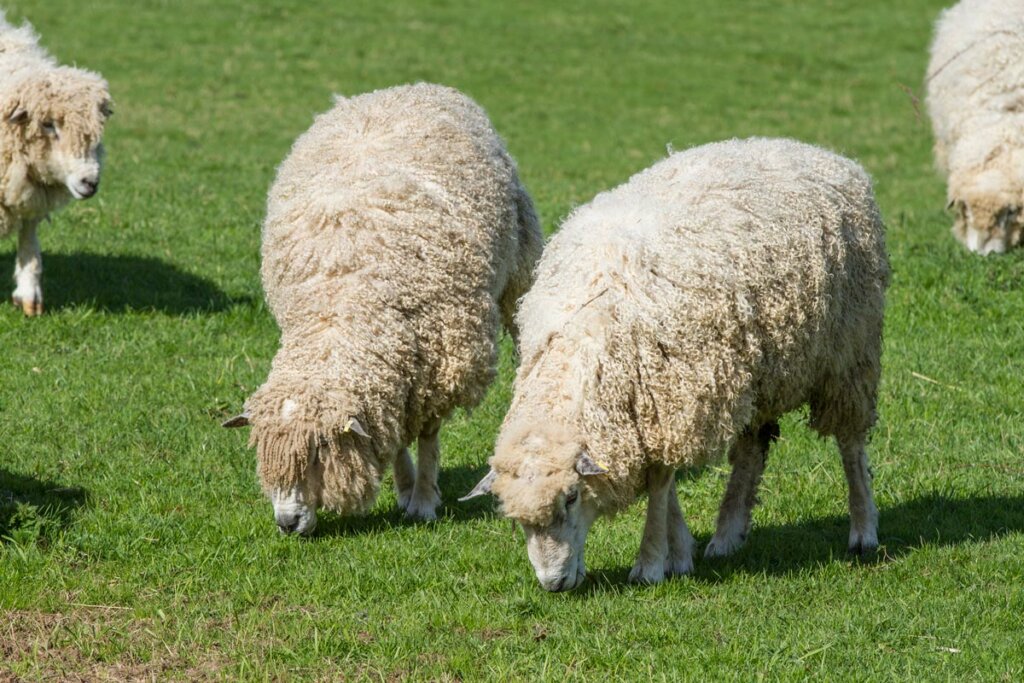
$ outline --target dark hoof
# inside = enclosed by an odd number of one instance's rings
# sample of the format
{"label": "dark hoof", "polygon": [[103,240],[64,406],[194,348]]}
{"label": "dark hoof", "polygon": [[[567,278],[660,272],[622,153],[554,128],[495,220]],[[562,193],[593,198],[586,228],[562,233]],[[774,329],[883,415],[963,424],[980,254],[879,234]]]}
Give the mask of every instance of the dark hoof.
{"label": "dark hoof", "polygon": [[873,555],[877,552],[878,545],[867,545],[858,543],[848,547],[848,553],[849,555],[861,558],[868,556]]}

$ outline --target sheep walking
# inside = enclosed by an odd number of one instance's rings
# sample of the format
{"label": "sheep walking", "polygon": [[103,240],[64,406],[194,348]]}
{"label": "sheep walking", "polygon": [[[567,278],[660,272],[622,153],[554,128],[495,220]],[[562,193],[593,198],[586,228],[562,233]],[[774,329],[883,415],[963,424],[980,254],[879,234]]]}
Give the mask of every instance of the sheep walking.
{"label": "sheep walking", "polygon": [[[259,475],[282,532],[312,532],[319,504],[344,514],[365,512],[375,501],[383,473],[393,463],[399,504],[410,518],[434,519],[441,497],[437,484],[440,424],[455,408],[476,406],[496,374],[498,325],[516,335],[513,317],[518,299],[528,288],[543,243],[538,220],[514,164],[482,109],[458,91],[437,85],[421,84],[391,88],[338,101],[296,142],[270,190],[262,244],[262,278],[267,300],[283,334],[267,381],[246,401],[246,413],[224,426],[253,425],[250,443],[258,449]],[[415,468],[405,447],[418,439],[418,462]]]}
{"label": "sheep walking", "polygon": [[643,539],[630,579],[650,583],[691,571],[693,543],[677,499],[673,476],[676,468],[698,466],[728,450],[732,473],[706,556],[730,554],[744,542],[769,445],[778,435],[778,417],[807,403],[813,429],[836,438],[848,481],[851,522],[849,550],[860,553],[877,547],[877,514],[864,442],[875,418],[885,291],[889,276],[883,229],[867,174],[851,160],[790,140],[748,139],[716,143],[676,153],[575,211],[550,241],[519,312],[521,365],[488,474],[466,498],[493,491],[506,515],[519,521],[526,532],[528,554],[544,589],[571,589],[584,579],[583,542],[594,519],[627,506],[645,488],[649,499]]}
{"label": "sheep walking", "polygon": [[12,300],[28,317],[43,313],[41,250],[36,232],[40,222],[70,198],[87,199],[96,193],[100,178],[103,129],[112,109],[107,83],[96,73],[73,67],[61,66],[39,45],[37,33],[27,24],[17,28],[10,25],[0,10],[0,116],[4,117],[0,130],[0,238],[17,233],[18,241]]}
{"label": "sheep walking", "polygon": [[1003,252],[1021,244],[1024,233],[1024,78],[1024,0],[964,0],[939,15],[926,78],[927,104],[935,136],[934,150],[937,168],[947,177],[947,200],[956,213],[952,232],[968,249],[983,255]]}

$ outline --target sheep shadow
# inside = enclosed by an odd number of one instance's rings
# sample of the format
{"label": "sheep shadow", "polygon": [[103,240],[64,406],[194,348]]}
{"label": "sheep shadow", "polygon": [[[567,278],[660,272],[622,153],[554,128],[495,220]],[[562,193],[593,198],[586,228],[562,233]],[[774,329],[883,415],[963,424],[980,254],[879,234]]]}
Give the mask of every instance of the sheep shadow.
{"label": "sheep shadow", "polygon": [[[237,304],[251,303],[251,297],[230,297],[209,280],[183,271],[172,265],[151,257],[131,255],[110,255],[86,252],[64,253],[43,253],[44,277],[43,284],[46,310],[53,311],[81,306],[104,312],[121,313],[136,311],[158,311],[174,315],[198,312],[221,312]],[[0,253],[0,264],[14,264],[14,252]]]}
{"label": "sheep shadow", "polygon": [[0,544],[9,541],[36,541],[47,538],[52,532],[67,527],[71,522],[76,509],[86,504],[88,499],[87,490],[77,487],[66,487],[53,482],[13,472],[0,466]]}
{"label": "sheep shadow", "polygon": [[328,512],[320,515],[316,529],[310,539],[357,536],[394,529],[436,524],[463,523],[471,520],[495,516],[494,500],[490,495],[459,503],[458,498],[469,492],[473,487],[488,471],[487,463],[476,466],[462,465],[441,468],[438,482],[443,501],[438,511],[438,520],[434,522],[408,520],[397,505],[392,475],[387,475],[381,485],[380,495],[372,511],[365,515],[344,517]]}
{"label": "sheep shadow", "polygon": [[[858,565],[881,565],[898,559],[926,546],[943,547],[997,539],[1010,534],[1024,531],[1024,496],[997,495],[956,498],[940,493],[932,493],[884,508],[880,512],[880,547],[877,553],[861,558],[848,555],[845,550],[850,521],[846,515],[825,516],[789,524],[762,526],[754,523],[745,546],[730,558],[706,560],[701,556],[710,536],[697,537],[694,574],[676,580],[713,584],[725,582],[738,573],[786,576],[836,562]],[[580,597],[620,590],[627,582],[630,567],[590,570],[585,584],[571,594]]]}

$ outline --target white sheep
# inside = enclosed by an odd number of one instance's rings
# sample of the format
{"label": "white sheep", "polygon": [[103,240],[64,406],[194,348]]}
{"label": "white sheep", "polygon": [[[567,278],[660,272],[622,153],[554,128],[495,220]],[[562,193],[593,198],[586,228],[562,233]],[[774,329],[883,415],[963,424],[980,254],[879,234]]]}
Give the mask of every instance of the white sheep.
{"label": "white sheep", "polygon": [[526,534],[528,553],[544,589],[571,589],[584,579],[583,544],[594,518],[624,508],[645,488],[649,499],[642,547],[629,578],[649,583],[692,571],[692,539],[679,508],[673,475],[677,468],[700,466],[728,449],[733,469],[707,556],[731,554],[745,539],[769,444],[777,435],[780,415],[809,403],[811,426],[821,434],[836,436],[850,489],[850,551],[865,552],[877,546],[877,511],[873,500],[864,440],[875,418],[884,300],[889,275],[883,229],[868,176],[854,161],[790,140],[748,139],[716,143],[676,153],[575,211],[549,243],[519,312],[521,365],[488,474],[466,498],[493,491],[506,515],[521,522]]}
{"label": "white sheep", "polygon": [[936,165],[947,177],[947,200],[956,213],[952,233],[969,249],[980,254],[1002,253],[1020,244],[1024,235],[1024,82],[1024,0],[964,0],[939,15],[926,80],[926,100],[934,131]]}
{"label": "white sheep", "polygon": [[38,44],[38,36],[28,24],[16,28],[10,25],[0,10],[0,152],[0,238],[16,233],[18,237],[13,300],[29,317],[43,313],[41,253],[36,231],[39,223],[71,197],[83,200],[94,195],[98,189],[102,151],[101,138],[111,107],[107,83],[96,73],[73,67],[61,66]]}
{"label": "white sheep", "polygon": [[[262,278],[267,300],[283,334],[267,381],[246,401],[246,413],[224,426],[253,425],[250,443],[258,448],[259,474],[282,532],[311,533],[319,504],[344,514],[364,512],[374,503],[385,468],[394,463],[399,504],[411,518],[434,519],[441,499],[437,483],[440,423],[456,408],[476,406],[495,376],[499,323],[515,335],[513,316],[516,303],[528,287],[543,243],[538,221],[514,164],[483,110],[456,89],[417,83],[339,100],[297,140],[270,190],[262,244]],[[405,446],[418,437],[418,465],[415,471]]]}

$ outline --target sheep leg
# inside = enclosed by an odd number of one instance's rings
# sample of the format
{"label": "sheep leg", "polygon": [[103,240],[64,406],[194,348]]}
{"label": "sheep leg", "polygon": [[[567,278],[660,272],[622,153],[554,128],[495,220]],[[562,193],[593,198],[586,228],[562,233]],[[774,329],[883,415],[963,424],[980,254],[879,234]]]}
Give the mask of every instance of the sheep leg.
{"label": "sheep leg", "polygon": [[770,444],[779,437],[779,428],[777,422],[770,422],[761,427],[755,434],[752,430],[745,431],[733,445],[729,453],[729,460],[732,466],[732,471],[720,509],[715,533],[705,550],[705,558],[728,556],[736,551],[745,541],[750,527],[752,509],[757,501],[756,496],[764,469]]}
{"label": "sheep leg", "polygon": [[849,507],[851,523],[848,548],[849,552],[860,555],[874,551],[878,545],[877,529],[878,521],[878,511],[873,498],[871,483],[872,477],[865,448],[865,435],[861,434],[852,438],[837,438],[849,489]]}
{"label": "sheep leg", "polygon": [[18,246],[14,276],[16,287],[12,295],[12,302],[15,306],[20,307],[26,316],[35,316],[43,314],[43,301],[41,285],[42,265],[41,251],[37,236],[37,222],[23,224],[18,236]]}
{"label": "sheep leg", "polygon": [[673,479],[670,483],[668,494],[668,546],[669,554],[666,569],[666,573],[670,576],[682,575],[691,573],[693,569],[693,556],[694,540],[683,517]]}
{"label": "sheep leg", "polygon": [[404,511],[408,509],[412,495],[415,478],[415,468],[412,462],[411,457],[407,448],[402,448],[395,460],[394,469],[394,479],[398,504],[399,508]]}
{"label": "sheep leg", "polygon": [[629,576],[629,582],[648,584],[659,583],[666,578],[669,561],[669,537],[668,528],[669,502],[669,491],[673,484],[674,469],[661,465],[652,465],[647,472],[647,482],[648,504],[644,531],[639,553]]}
{"label": "sheep leg", "polygon": [[440,450],[439,445],[439,423],[433,425],[419,437],[418,442],[416,476],[411,498],[405,512],[408,518],[428,521],[437,519],[436,510],[442,501],[437,481],[438,475]]}

